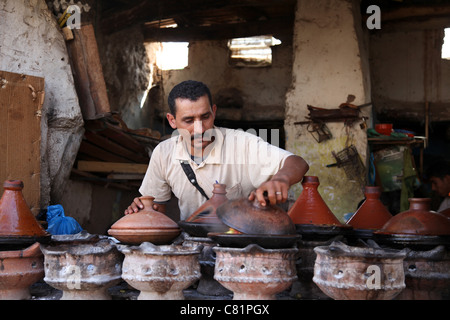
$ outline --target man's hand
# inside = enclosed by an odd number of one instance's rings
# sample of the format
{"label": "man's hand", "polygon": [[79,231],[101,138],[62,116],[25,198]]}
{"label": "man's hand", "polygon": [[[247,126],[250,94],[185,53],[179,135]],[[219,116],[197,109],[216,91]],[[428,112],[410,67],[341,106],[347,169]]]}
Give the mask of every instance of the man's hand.
{"label": "man's hand", "polygon": [[[136,197],[127,209],[125,209],[124,213],[125,215],[135,213],[145,208],[139,197]],[[166,206],[165,204],[153,203],[153,209],[159,212],[164,213],[166,212]]]}
{"label": "man's hand", "polygon": [[125,209],[124,213],[125,215],[135,213],[143,209],[144,207],[144,206],[140,200],[140,199],[141,198],[137,197],[133,199],[133,201],[127,209]]}
{"label": "man's hand", "polygon": [[269,180],[260,185],[255,191],[251,193],[248,199],[252,202],[256,197],[262,206],[266,206],[266,200],[264,195],[265,191],[270,204],[273,205],[285,202],[288,197],[288,190],[293,184],[297,183],[303,179],[303,177],[310,167],[303,158],[292,154],[291,156],[287,157],[282,168]]}
{"label": "man's hand", "polygon": [[288,196],[288,191],[290,186],[289,179],[280,176],[263,183],[260,187],[250,194],[249,199],[252,202],[255,198],[255,196],[262,206],[266,206],[266,199],[265,194],[271,205],[283,203],[287,200]]}

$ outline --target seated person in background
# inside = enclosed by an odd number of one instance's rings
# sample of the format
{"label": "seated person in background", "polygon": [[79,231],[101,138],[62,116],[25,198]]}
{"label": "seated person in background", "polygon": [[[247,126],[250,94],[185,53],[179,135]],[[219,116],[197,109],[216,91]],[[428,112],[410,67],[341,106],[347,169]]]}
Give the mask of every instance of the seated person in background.
{"label": "seated person in background", "polygon": [[430,165],[426,173],[427,176],[431,184],[432,190],[441,197],[443,197],[443,199],[437,211],[437,212],[441,212],[449,208],[450,208],[450,162],[446,160],[438,160]]}

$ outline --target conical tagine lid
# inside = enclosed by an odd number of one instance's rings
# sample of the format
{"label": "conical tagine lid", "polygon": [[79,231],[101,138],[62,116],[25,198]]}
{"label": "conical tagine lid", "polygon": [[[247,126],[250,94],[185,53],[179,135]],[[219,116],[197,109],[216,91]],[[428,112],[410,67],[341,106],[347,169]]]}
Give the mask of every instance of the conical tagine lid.
{"label": "conical tagine lid", "polygon": [[366,199],[360,207],[351,217],[346,223],[350,225],[355,229],[370,229],[374,230],[382,228],[392,217],[392,216],[388,210],[379,199],[381,194],[381,188],[377,186],[365,186],[365,195]]}
{"label": "conical tagine lid", "polygon": [[294,204],[287,213],[295,224],[328,225],[333,225],[342,226],[342,225],[329,208],[318,192],[319,180],[317,176],[304,176],[302,183],[303,190]]}
{"label": "conical tagine lid", "polygon": [[23,196],[22,191],[24,186],[22,181],[18,180],[6,180],[3,185],[4,191],[0,201],[0,237],[2,240],[7,238],[12,239],[23,239],[30,238],[30,240],[35,242],[50,236],[38,222],[28,206]]}

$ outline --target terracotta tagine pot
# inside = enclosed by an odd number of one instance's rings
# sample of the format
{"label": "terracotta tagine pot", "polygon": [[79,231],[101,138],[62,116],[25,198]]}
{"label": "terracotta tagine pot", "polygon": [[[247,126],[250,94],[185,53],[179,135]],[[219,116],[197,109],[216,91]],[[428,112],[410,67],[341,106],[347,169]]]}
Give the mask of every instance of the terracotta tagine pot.
{"label": "terracotta tagine pot", "polygon": [[241,233],[257,235],[293,235],[296,233],[294,224],[286,212],[279,207],[274,205],[266,204],[266,206],[262,206],[255,196],[254,201],[249,201],[248,198],[244,198],[228,201],[217,208],[217,215],[224,224]]}
{"label": "terracotta tagine pot", "polygon": [[228,200],[226,196],[226,184],[214,184],[213,196],[202,205],[190,216],[185,221],[181,221],[178,223],[189,235],[197,237],[206,237],[208,232],[225,232],[228,228],[218,217],[216,213],[217,208]]}
{"label": "terracotta tagine pot", "polygon": [[328,246],[320,246],[313,249],[317,255],[314,267],[314,275],[313,280],[322,291],[330,297],[336,300],[390,300],[396,297],[405,287],[405,278],[403,265],[403,261],[406,255],[406,250],[384,249],[377,247],[360,247],[348,246],[341,242],[335,242]]}
{"label": "terracotta tagine pot", "polygon": [[381,192],[381,188],[377,186],[365,186],[365,200],[359,208],[346,223],[347,224],[353,226],[353,232],[356,236],[365,237],[371,237],[374,230],[381,229],[392,217],[392,215],[380,200]]}
{"label": "terracotta tagine pot", "polygon": [[32,245],[22,250],[4,251],[0,251],[0,300],[22,300],[31,298],[29,287],[44,277],[44,258],[39,245],[37,242]]}
{"label": "terracotta tagine pot", "polygon": [[276,300],[276,294],[288,289],[297,278],[295,264],[297,248],[271,249],[266,249],[261,247],[256,244],[251,244],[244,248],[230,248],[217,246],[212,249],[216,252],[216,261],[214,278],[226,288],[233,292],[233,300]]}
{"label": "terracotta tagine pot", "polygon": [[291,218],[295,225],[297,232],[305,236],[309,234],[331,236],[345,232],[352,229],[352,226],[343,224],[336,218],[323,199],[318,191],[319,181],[318,176],[304,176],[302,183],[303,189],[300,195],[288,212],[289,217]]}
{"label": "terracotta tagine pot", "polygon": [[122,278],[132,287],[140,291],[138,300],[185,300],[183,290],[198,281],[201,276],[200,265],[198,260],[202,247],[194,248],[176,245],[168,245],[156,246],[149,242],[145,242],[138,246],[131,246],[119,245],[118,248],[125,256],[122,268]]}
{"label": "terracotta tagine pot", "polygon": [[449,208],[447,209],[446,209],[440,212],[439,213],[449,218],[450,220],[450,208]]}
{"label": "terracotta tagine pot", "polygon": [[78,234],[62,237],[52,236],[52,241],[47,244],[41,244],[41,249],[44,254],[44,266],[45,274],[44,281],[51,286],[63,292],[61,300],[111,300],[111,297],[107,290],[111,287],[118,284],[121,280],[123,256],[118,250],[114,242],[105,236],[88,236],[83,232]]}
{"label": "terracotta tagine pot", "polygon": [[22,191],[24,186],[22,181],[18,180],[6,180],[3,185],[4,191],[0,201],[0,243],[21,244],[31,244],[37,242],[44,242],[49,240],[51,236],[50,234],[46,232],[38,222],[28,206],[23,196]]}
{"label": "terracotta tagine pot", "polygon": [[153,203],[154,197],[140,197],[141,201],[144,205],[143,209],[136,213],[126,215],[113,224],[108,231],[108,234],[125,244],[140,244],[143,242],[151,242],[158,245],[161,244],[170,244],[181,232],[181,230],[176,222],[175,222],[164,214],[153,209]]}
{"label": "terracotta tagine pot", "polygon": [[409,198],[410,208],[406,211],[400,213],[396,215],[387,222],[377,234],[396,234],[441,236],[446,235],[450,235],[450,220],[445,216],[439,213],[430,210],[430,205],[431,199],[427,198]]}

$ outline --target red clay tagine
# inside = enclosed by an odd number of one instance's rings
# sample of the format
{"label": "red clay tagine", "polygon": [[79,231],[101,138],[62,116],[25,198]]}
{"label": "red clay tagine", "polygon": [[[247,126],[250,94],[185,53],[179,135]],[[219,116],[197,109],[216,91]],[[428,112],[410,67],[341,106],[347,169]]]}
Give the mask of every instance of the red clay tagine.
{"label": "red clay tagine", "polygon": [[421,235],[428,235],[435,236],[450,235],[450,219],[439,213],[430,210],[430,205],[431,199],[427,198],[409,198],[410,208],[406,211],[400,213],[389,220],[378,233],[383,234],[398,234]]}
{"label": "red clay tagine", "polygon": [[143,242],[150,242],[156,245],[163,244],[170,244],[181,232],[181,230],[175,222],[164,214],[153,209],[153,203],[154,197],[140,197],[141,202],[145,205],[143,209],[136,213],[126,215],[113,224],[107,233],[121,242],[127,244],[140,244]]}
{"label": "red clay tagine", "polygon": [[377,186],[365,186],[365,195],[366,199],[360,207],[352,216],[346,223],[350,225],[355,229],[371,229],[373,230],[380,229],[384,226],[386,222],[392,218],[392,216],[388,210],[383,204],[380,200],[381,188]]}
{"label": "red clay tagine", "polygon": [[203,204],[191,215],[184,221],[180,221],[178,224],[188,233],[193,236],[206,237],[208,232],[223,232],[229,229],[218,217],[215,210],[221,205],[228,201],[226,194],[226,185],[215,183],[213,191],[213,196]]}
{"label": "red clay tagine", "polygon": [[38,222],[28,206],[23,196],[22,191],[24,185],[22,181],[18,180],[8,180],[3,183],[4,192],[0,200],[0,243],[13,243],[17,244],[28,243],[32,243],[39,241],[49,240],[51,235],[44,230]]}
{"label": "red clay tagine", "polygon": [[305,176],[302,182],[303,190],[302,192],[294,204],[288,212],[288,214],[294,223],[295,224],[304,224],[327,225],[341,225],[340,221],[337,219],[324,201],[318,191],[319,181],[318,176]]}

